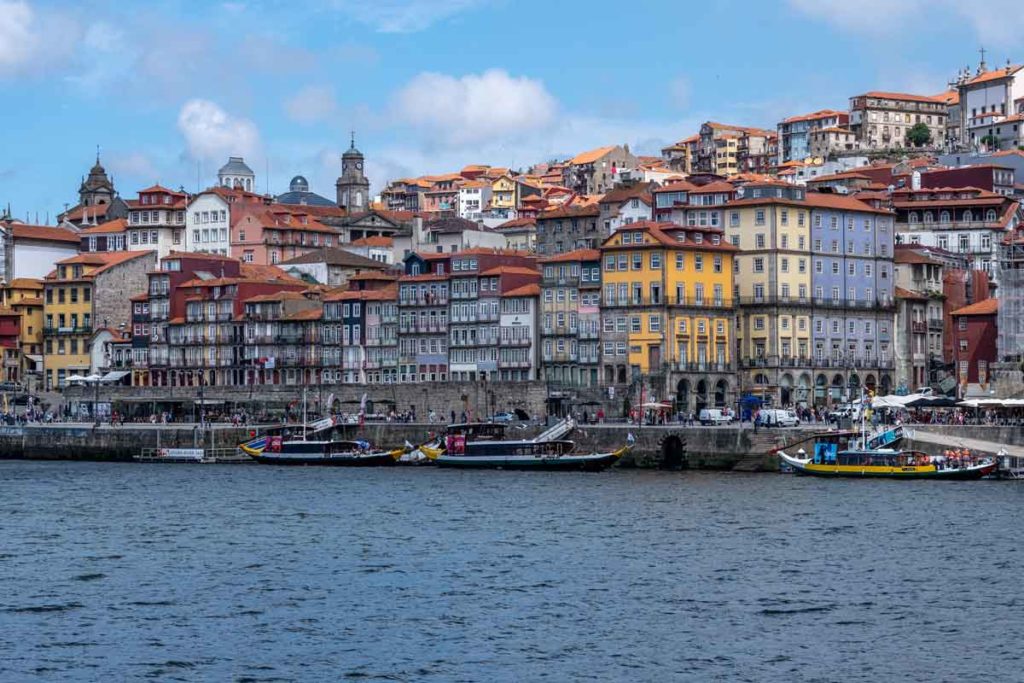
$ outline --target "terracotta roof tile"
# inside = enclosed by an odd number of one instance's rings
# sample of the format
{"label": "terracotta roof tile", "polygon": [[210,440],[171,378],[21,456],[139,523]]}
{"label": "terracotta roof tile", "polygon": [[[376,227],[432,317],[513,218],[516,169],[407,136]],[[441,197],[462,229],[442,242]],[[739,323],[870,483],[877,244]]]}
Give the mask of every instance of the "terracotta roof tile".
{"label": "terracotta roof tile", "polygon": [[998,313],[998,299],[994,298],[989,298],[961,308],[951,312],[951,316],[971,316],[994,315]]}

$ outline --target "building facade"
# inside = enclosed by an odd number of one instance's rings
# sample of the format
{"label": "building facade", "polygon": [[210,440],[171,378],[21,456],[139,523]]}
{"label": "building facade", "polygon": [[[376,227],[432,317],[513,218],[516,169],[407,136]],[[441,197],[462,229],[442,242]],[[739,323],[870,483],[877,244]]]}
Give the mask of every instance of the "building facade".
{"label": "building facade", "polygon": [[922,147],[931,148],[941,148],[946,138],[946,120],[949,113],[944,98],[904,93],[872,91],[850,98],[850,129],[856,136],[860,150],[885,150],[911,147],[906,138],[909,131],[915,124],[925,124],[930,134],[930,142]]}
{"label": "building facade", "polygon": [[540,313],[540,344],[542,348],[543,377],[550,385],[575,387],[599,387],[600,337],[601,255],[598,249],[581,249],[538,260],[542,275]]}
{"label": "building facade", "polygon": [[629,226],[607,238],[602,245],[601,363],[604,384],[614,386],[643,382],[656,397],[675,396],[679,410],[699,410],[705,407],[730,405],[736,397],[732,364],[734,346],[733,261],[737,248],[724,240],[721,231],[646,221]]}

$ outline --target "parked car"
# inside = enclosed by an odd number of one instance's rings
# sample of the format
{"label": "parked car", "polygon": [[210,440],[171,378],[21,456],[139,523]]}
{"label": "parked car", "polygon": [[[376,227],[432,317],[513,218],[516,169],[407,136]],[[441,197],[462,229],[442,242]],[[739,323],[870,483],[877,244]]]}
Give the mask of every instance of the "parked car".
{"label": "parked car", "polygon": [[711,425],[728,424],[733,420],[732,415],[720,409],[702,409],[698,415],[698,420],[701,424],[706,426]]}
{"label": "parked car", "polygon": [[759,412],[762,424],[767,427],[792,427],[797,426],[801,423],[798,417],[792,410],[778,409],[763,409]]}
{"label": "parked car", "polygon": [[508,424],[514,422],[517,418],[513,413],[509,412],[500,412],[492,416],[491,421],[497,423],[503,423]]}

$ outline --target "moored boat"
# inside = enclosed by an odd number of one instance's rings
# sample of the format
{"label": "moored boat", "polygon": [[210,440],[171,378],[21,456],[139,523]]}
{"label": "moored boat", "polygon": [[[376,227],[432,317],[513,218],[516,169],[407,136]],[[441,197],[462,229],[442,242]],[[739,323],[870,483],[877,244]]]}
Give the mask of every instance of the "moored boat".
{"label": "moored boat", "polygon": [[262,436],[244,443],[239,446],[242,451],[261,464],[290,465],[365,466],[376,466],[393,465],[406,452],[405,448],[386,451],[374,450],[367,441],[355,440],[308,440],[304,439],[286,440],[280,436]]}
{"label": "moored boat", "polygon": [[580,453],[575,451],[575,442],[567,439],[504,440],[505,425],[492,423],[449,424],[442,449],[428,449],[423,452],[440,467],[530,470],[568,470],[599,471],[612,465],[632,448],[630,443],[614,451],[602,453]]}
{"label": "moored boat", "polygon": [[970,480],[979,479],[993,473],[997,464],[994,458],[975,458],[954,461],[940,456],[933,456],[917,451],[900,451],[888,449],[834,451],[823,444],[826,448],[816,448],[813,457],[793,457],[782,451],[777,452],[783,463],[791,467],[798,474],[825,477],[853,477],[868,478]]}

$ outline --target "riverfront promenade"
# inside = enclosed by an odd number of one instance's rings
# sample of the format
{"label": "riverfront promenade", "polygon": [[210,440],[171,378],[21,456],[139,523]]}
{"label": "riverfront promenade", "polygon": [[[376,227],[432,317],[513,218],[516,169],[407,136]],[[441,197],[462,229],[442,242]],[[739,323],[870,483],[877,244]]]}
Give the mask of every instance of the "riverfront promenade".
{"label": "riverfront promenade", "polygon": [[[795,428],[754,430],[749,424],[712,427],[669,425],[645,426],[611,423],[577,427],[572,436],[582,450],[611,450],[623,445],[631,434],[637,439],[632,452],[623,462],[623,466],[657,467],[661,466],[744,471],[777,471],[778,465],[774,450],[801,442],[824,430],[822,425],[805,425]],[[0,458],[99,460],[130,461],[145,449],[176,448],[230,449],[270,425],[236,426],[224,423],[214,423],[201,426],[193,423],[102,425],[80,422],[0,427]],[[953,445],[967,447],[980,452],[994,453],[1004,446],[1010,454],[1024,453],[1024,430],[1012,427],[961,426],[954,427],[908,426],[912,434],[907,446],[936,453]],[[345,437],[360,436],[383,448],[397,446],[406,442],[417,443],[445,429],[441,424],[370,422],[364,426],[344,425],[338,426]],[[507,432],[511,438],[531,438],[541,431],[539,427],[510,425]]]}

